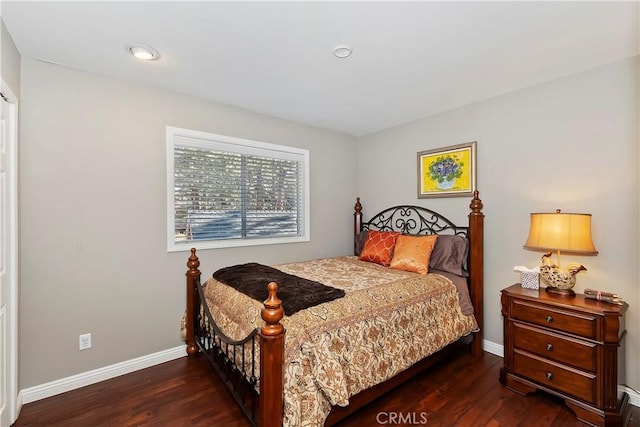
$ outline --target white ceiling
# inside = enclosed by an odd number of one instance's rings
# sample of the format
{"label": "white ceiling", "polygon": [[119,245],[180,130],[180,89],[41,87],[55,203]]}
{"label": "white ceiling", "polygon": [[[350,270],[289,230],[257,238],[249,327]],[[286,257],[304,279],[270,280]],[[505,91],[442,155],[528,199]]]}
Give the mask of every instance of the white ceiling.
{"label": "white ceiling", "polygon": [[[638,2],[457,2],[344,1],[240,2],[186,1],[164,2],[100,2],[78,1],[15,2],[2,0],[1,15],[23,58],[41,59],[85,71],[169,89],[215,102],[298,122],[360,136],[528,86],[639,54],[638,41]],[[125,45],[137,42],[152,46],[162,54],[160,61],[142,63],[125,52]],[[331,50],[340,43],[352,46],[353,55],[345,60],[334,57]]]}

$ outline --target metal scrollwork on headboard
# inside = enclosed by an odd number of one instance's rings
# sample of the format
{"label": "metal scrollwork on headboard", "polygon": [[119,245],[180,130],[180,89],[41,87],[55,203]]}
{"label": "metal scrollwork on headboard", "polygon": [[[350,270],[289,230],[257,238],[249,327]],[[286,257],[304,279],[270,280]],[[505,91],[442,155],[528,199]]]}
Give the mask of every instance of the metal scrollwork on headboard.
{"label": "metal scrollwork on headboard", "polygon": [[444,234],[459,235],[468,237],[468,226],[458,226],[445,217],[429,209],[417,206],[403,205],[389,208],[377,214],[367,222],[362,223],[362,230],[398,231],[404,234],[420,235],[431,234],[435,234],[439,235]]}

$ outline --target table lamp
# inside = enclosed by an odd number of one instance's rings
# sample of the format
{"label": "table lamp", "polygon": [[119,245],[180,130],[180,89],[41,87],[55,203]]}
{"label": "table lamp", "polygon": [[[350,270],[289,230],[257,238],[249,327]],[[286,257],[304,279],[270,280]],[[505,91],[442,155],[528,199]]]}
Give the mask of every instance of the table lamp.
{"label": "table lamp", "polygon": [[[547,292],[564,296],[574,296],[575,292],[572,289],[575,284],[575,277],[577,273],[587,269],[581,264],[569,264],[565,270],[560,267],[560,252],[585,255],[596,255],[597,252],[592,241],[591,230],[591,214],[563,213],[559,209],[554,213],[531,213],[529,235],[523,247],[526,249],[546,252],[542,258],[542,265],[540,269],[540,279],[546,286]],[[554,250],[557,254],[557,264],[552,264],[549,258]]]}

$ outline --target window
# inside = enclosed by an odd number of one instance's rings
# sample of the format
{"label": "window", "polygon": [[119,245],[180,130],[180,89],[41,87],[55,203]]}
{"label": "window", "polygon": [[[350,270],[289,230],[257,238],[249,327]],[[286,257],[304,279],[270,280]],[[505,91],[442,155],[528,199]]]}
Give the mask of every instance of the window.
{"label": "window", "polygon": [[309,241],[309,151],[301,149],[171,127],[167,127],[167,188],[168,210],[168,251],[189,250],[192,246],[201,249]]}

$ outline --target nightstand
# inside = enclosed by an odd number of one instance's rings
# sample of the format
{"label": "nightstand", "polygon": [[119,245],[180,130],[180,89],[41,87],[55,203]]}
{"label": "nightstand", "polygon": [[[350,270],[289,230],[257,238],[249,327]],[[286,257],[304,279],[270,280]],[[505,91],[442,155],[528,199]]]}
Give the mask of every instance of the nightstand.
{"label": "nightstand", "polygon": [[500,382],[508,388],[523,395],[539,390],[561,397],[569,408],[573,410],[579,420],[594,426],[625,426],[630,416],[629,395],[617,389],[624,374],[624,315],[628,307],[626,303],[620,306],[587,299],[582,293],[572,297],[561,297],[548,294],[543,289],[535,290],[522,288],[519,283],[503,290],[501,296],[504,330],[504,365],[500,372]]}

